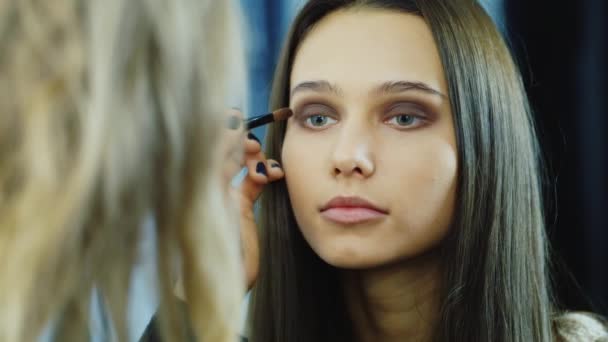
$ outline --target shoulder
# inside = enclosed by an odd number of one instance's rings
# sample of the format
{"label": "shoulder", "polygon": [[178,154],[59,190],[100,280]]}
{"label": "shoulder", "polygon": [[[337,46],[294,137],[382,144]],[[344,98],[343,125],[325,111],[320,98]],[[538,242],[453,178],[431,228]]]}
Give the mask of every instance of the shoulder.
{"label": "shoulder", "polygon": [[556,342],[581,342],[585,341],[604,342],[608,342],[608,322],[604,317],[587,312],[563,312],[556,316],[553,321],[555,334],[556,338],[555,339]]}

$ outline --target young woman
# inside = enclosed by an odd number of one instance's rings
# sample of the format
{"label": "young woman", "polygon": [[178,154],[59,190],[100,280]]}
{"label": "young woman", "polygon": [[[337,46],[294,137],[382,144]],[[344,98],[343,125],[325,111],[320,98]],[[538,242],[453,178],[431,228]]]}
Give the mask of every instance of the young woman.
{"label": "young woman", "polygon": [[52,0],[7,0],[0,5],[0,341],[36,341],[46,326],[50,328],[56,341],[89,341],[87,311],[93,285],[102,293],[119,341],[127,341],[126,299],[142,224],[151,218],[156,226],[161,306],[161,329],[170,341],[183,341],[189,333],[177,316],[172,294],[177,268],[183,269],[193,333],[203,341],[233,341],[237,334],[243,281],[237,230],[226,195],[229,178],[222,179],[222,172],[234,168],[223,160],[234,160],[237,167],[241,149],[230,144],[230,135],[223,135],[225,107],[234,104],[224,101],[242,92],[243,59],[238,40],[237,20],[229,1],[193,0]]}
{"label": "young woman", "polygon": [[[600,321],[589,316],[559,313],[552,300],[548,271],[549,256],[541,200],[541,168],[536,137],[522,81],[505,42],[484,10],[472,0],[312,0],[303,8],[294,23],[277,70],[272,99],[272,108],[290,106],[295,115],[285,123],[275,124],[268,132],[266,154],[282,164],[285,178],[268,186],[261,199],[260,242],[261,262],[251,304],[250,342],[334,341],[513,341],[599,340],[608,336]],[[252,177],[265,177],[251,170]]]}

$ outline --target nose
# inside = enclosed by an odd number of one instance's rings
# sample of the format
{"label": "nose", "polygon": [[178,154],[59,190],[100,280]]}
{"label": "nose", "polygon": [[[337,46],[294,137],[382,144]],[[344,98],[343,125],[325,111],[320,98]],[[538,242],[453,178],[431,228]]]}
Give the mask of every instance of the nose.
{"label": "nose", "polygon": [[371,139],[365,128],[354,124],[345,123],[342,127],[342,130],[335,145],[332,157],[333,169],[333,173],[334,177],[356,177],[367,178],[374,174],[375,168],[375,164],[372,152],[371,143]]}

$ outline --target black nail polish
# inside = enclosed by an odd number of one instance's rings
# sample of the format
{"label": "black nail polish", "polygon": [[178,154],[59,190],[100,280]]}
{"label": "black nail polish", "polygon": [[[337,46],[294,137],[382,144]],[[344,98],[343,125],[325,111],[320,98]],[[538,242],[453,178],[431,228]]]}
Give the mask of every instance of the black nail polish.
{"label": "black nail polish", "polygon": [[265,176],[267,176],[267,172],[265,164],[262,162],[258,162],[256,166],[256,172]]}
{"label": "black nail polish", "polygon": [[276,163],[272,163],[272,168],[280,168],[280,164]]}
{"label": "black nail polish", "polygon": [[248,133],[247,138],[248,136],[248,139],[254,140],[258,142],[259,143],[261,143],[259,139],[252,133]]}
{"label": "black nail polish", "polygon": [[239,117],[235,116],[229,116],[231,117],[227,118],[226,125],[228,129],[234,130],[238,129],[241,125],[242,120]]}

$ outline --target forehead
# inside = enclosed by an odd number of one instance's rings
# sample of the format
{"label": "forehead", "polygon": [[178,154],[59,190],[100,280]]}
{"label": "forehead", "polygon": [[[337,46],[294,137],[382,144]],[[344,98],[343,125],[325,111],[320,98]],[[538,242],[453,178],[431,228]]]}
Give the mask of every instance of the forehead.
{"label": "forehead", "polygon": [[335,12],[322,19],[309,33],[300,45],[295,57],[290,80],[292,87],[299,82],[314,80],[327,80],[344,88],[365,87],[391,80],[403,80],[424,82],[441,91],[446,92],[446,83],[438,52],[431,32],[425,21],[418,16],[394,11],[375,9],[349,9]]}

